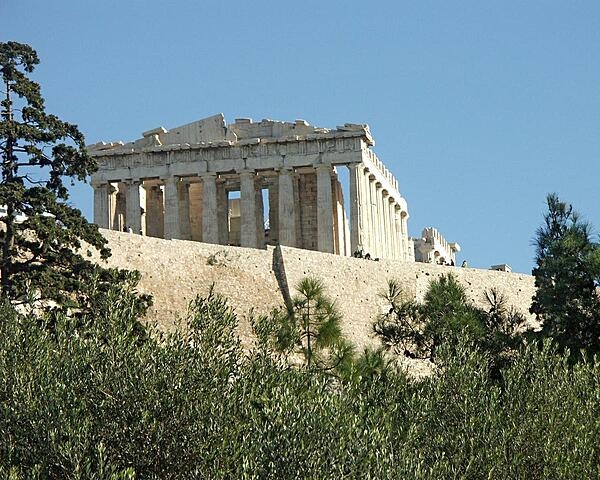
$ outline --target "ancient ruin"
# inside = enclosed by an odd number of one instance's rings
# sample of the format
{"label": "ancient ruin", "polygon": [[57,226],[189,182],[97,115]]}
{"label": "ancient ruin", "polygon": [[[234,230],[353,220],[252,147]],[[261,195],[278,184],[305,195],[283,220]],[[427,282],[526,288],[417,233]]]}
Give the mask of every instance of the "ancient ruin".
{"label": "ancient ruin", "polygon": [[428,227],[422,230],[421,238],[414,240],[414,244],[415,260],[419,262],[436,264],[441,265],[455,265],[456,259],[455,254],[460,251],[460,245],[457,243],[450,243],[442,236],[438,230],[432,227]]}
{"label": "ancient ruin", "polygon": [[[221,114],[169,130],[160,127],[143,133],[143,138],[130,143],[97,143],[88,148],[98,162],[99,170],[92,178],[94,193],[94,222],[102,228],[130,231],[158,238],[192,240],[215,244],[260,248],[275,244],[349,256],[356,252],[368,253],[372,257],[414,261],[414,247],[408,235],[407,221],[409,216],[406,202],[398,190],[398,182],[373,152],[374,141],[367,125],[348,124],[332,129],[315,127],[300,119],[292,123],[268,120],[253,122],[249,119],[238,119],[228,126]],[[349,212],[346,212],[343,190],[337,173],[346,167],[349,177]]]}

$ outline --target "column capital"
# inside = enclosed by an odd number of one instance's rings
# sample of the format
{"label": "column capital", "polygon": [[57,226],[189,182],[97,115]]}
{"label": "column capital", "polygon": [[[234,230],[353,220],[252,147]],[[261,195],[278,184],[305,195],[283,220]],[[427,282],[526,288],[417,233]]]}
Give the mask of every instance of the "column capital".
{"label": "column capital", "polygon": [[353,170],[354,171],[358,174],[359,173],[365,175],[369,172],[368,168],[365,166],[363,162],[351,162],[353,163],[349,163],[346,165],[349,170]]}
{"label": "column capital", "polygon": [[172,175],[167,176],[161,177],[160,176],[160,180],[165,184],[169,183],[172,184],[179,182],[181,180],[180,177]]}
{"label": "column capital", "polygon": [[333,170],[331,164],[318,164],[314,166],[316,171],[320,172],[321,171],[327,171],[331,172]]}
{"label": "column capital", "polygon": [[110,183],[109,181],[105,180],[96,179],[92,178],[90,181],[90,185],[94,188],[99,188],[108,186]]}
{"label": "column capital", "polygon": [[257,176],[257,174],[256,170],[251,170],[243,169],[245,170],[240,170],[236,172],[240,177],[245,176],[243,177],[247,178],[250,176]]}

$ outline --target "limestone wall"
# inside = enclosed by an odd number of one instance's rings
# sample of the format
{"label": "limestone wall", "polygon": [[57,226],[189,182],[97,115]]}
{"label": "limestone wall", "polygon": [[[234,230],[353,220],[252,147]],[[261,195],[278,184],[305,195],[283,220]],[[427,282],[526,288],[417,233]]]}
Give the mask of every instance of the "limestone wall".
{"label": "limestone wall", "polygon": [[240,334],[247,341],[250,337],[248,314],[253,309],[259,313],[267,313],[273,308],[284,305],[284,291],[289,287],[291,295],[295,294],[293,287],[306,275],[319,277],[324,283],[328,294],[335,299],[344,317],[343,327],[345,333],[359,348],[372,342],[371,325],[377,314],[385,308],[385,302],[377,295],[386,289],[388,279],[393,278],[399,281],[407,294],[419,300],[423,298],[430,280],[451,271],[466,288],[468,296],[479,305],[485,306],[484,290],[495,287],[506,296],[510,303],[527,315],[534,289],[534,278],[528,275],[468,268],[449,267],[391,260],[373,261],[287,247],[281,247],[281,256],[272,246],[265,250],[215,245],[179,240],[165,240],[106,230],[102,230],[113,253],[109,265],[139,270],[142,274],[141,289],[154,295],[155,302],[147,320],[158,322],[164,328],[172,328],[178,315],[182,316],[189,301],[197,294],[205,294],[214,282],[216,291],[227,297],[241,319]]}

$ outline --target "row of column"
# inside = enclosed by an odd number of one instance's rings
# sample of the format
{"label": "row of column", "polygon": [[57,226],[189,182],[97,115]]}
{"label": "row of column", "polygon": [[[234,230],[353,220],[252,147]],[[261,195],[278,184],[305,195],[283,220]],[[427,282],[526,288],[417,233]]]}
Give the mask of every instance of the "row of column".
{"label": "row of column", "polygon": [[[118,183],[124,185],[125,223],[135,233],[144,231],[148,235],[170,239],[190,239],[190,207],[189,191],[180,177],[168,177],[161,180],[163,189],[155,183],[145,183],[137,178]],[[253,171],[239,172],[240,198],[240,244],[245,247],[262,248],[265,241],[263,203],[260,177]],[[229,232],[228,217],[228,195],[223,182],[217,182],[217,174],[201,175],[202,193],[202,242],[227,245]],[[278,242],[283,245],[301,247],[299,215],[299,194],[295,174],[291,169],[282,169],[277,172],[277,180]],[[316,216],[317,250],[334,253],[334,209],[332,183],[332,166],[320,165],[315,168],[317,187]],[[111,217],[116,207],[115,188],[109,183],[94,185],[94,222],[102,228],[119,229]],[[141,210],[140,187],[144,187],[145,199],[145,209]],[[145,225],[142,225],[142,211],[145,211]]]}
{"label": "row of column", "polygon": [[350,232],[352,251],[362,250],[364,253],[368,253],[373,257],[407,260],[410,259],[407,227],[408,213],[402,208],[402,204],[387,191],[377,179],[375,172],[371,172],[362,164],[357,164],[349,167],[350,171],[350,186],[351,228]]}
{"label": "row of column", "polygon": [[[316,249],[323,252],[349,254],[358,250],[376,257],[409,260],[407,223],[408,215],[402,200],[391,195],[377,179],[376,172],[372,172],[362,164],[349,165],[350,177],[350,246],[346,247],[346,218],[337,180],[330,165],[317,165],[311,173],[316,179],[316,228],[311,227],[316,235]],[[162,178],[163,190],[159,185],[134,179],[124,181],[126,224],[136,233],[144,230],[147,235],[172,239],[191,239],[190,191],[180,177]],[[303,245],[303,227],[299,219],[307,191],[299,192],[298,176],[293,170],[284,168],[276,172],[275,194],[271,198],[277,202],[270,207],[276,210],[276,237],[279,244],[306,249],[306,238]],[[223,182],[217,181],[217,174],[200,175],[202,188],[201,203],[201,237],[203,242],[217,244],[229,243],[228,194]],[[246,247],[263,248],[265,241],[263,203],[261,177],[254,171],[239,172],[240,206],[240,245]],[[94,185],[94,222],[104,228],[116,228],[109,217],[114,208],[110,203],[114,201],[111,184]],[[145,188],[145,225],[142,225],[142,213],[139,187]]]}

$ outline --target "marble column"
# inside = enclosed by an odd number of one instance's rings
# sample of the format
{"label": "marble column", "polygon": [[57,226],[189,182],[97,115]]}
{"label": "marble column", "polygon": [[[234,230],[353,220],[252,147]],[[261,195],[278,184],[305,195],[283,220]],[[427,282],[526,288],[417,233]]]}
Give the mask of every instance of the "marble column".
{"label": "marble column", "polygon": [[363,179],[361,178],[364,174],[364,168],[363,164],[348,165],[349,173],[349,197],[350,209],[350,250],[352,254],[358,250],[366,250],[365,237],[364,233],[365,229],[364,212],[364,198],[365,194],[363,185],[364,185]]}
{"label": "marble column", "polygon": [[256,224],[257,238],[256,240],[257,248],[265,248],[265,242],[266,238],[265,233],[264,208],[263,196],[261,180],[260,176],[256,176],[255,181],[255,194],[256,216]]}
{"label": "marble column", "polygon": [[124,182],[117,182],[117,190],[114,196],[115,202],[113,222],[113,229],[119,231],[123,231],[125,226],[126,206],[126,186]]}
{"label": "marble column", "polygon": [[163,193],[161,187],[155,184],[148,184],[144,186],[146,190],[146,230],[145,235],[160,238],[164,238],[164,208]]}
{"label": "marble column", "polygon": [[190,184],[187,182],[181,181],[178,189],[179,207],[180,230],[180,234],[179,238],[185,240],[191,240],[191,232],[190,209],[190,199],[189,190]]}
{"label": "marble column", "polygon": [[264,242],[260,241],[260,237],[264,237],[264,231],[260,232],[259,224],[262,225],[262,221],[263,213],[257,201],[257,177],[255,171],[244,171],[240,173],[240,206],[241,228],[241,235],[240,242],[242,247],[262,248]]}
{"label": "marble column", "polygon": [[334,226],[333,219],[333,214],[331,172],[331,167],[328,165],[320,165],[316,167],[317,175],[317,247],[319,251],[330,253],[334,253],[334,245],[333,230]]}
{"label": "marble column", "polygon": [[119,197],[120,199],[119,183],[115,182],[110,184],[109,191],[109,229],[118,231],[120,230],[119,221]]}
{"label": "marble column", "polygon": [[373,237],[371,223],[371,206],[370,197],[371,193],[370,188],[369,171],[365,167],[357,179],[361,182],[363,195],[361,199],[361,204],[360,208],[363,213],[362,220],[363,218],[363,250],[365,254],[372,251]]}
{"label": "marble column", "polygon": [[381,220],[383,233],[382,238],[383,238],[382,245],[382,258],[391,258],[390,245],[390,238],[389,207],[389,192],[383,188],[381,191]]}
{"label": "marble column", "polygon": [[377,206],[378,202],[377,201],[378,191],[376,186],[377,182],[375,177],[372,173],[369,177],[370,198],[371,222],[371,232],[372,236],[371,251],[369,252],[372,258],[378,257],[380,254],[380,238],[378,214]]}
{"label": "marble column", "polygon": [[381,258],[385,257],[385,225],[383,211],[383,188],[381,182],[376,182],[376,201],[377,219],[378,241],[379,252],[377,256]]}
{"label": "marble column", "polygon": [[191,237],[192,241],[202,241],[202,218],[203,186],[201,180],[200,182],[194,182],[189,184],[190,223]]}
{"label": "marble column", "polygon": [[126,226],[131,229],[133,233],[139,234],[141,229],[141,216],[140,193],[140,181],[135,179],[126,181],[125,193],[126,195],[126,211],[125,215],[126,219]]}
{"label": "marble column", "polygon": [[268,240],[269,244],[274,245],[279,243],[279,230],[280,232],[279,223],[279,178],[276,177],[270,181],[268,187],[268,202],[269,206],[268,213],[269,231]]}
{"label": "marble column", "polygon": [[403,236],[402,229],[401,213],[401,209],[400,205],[396,204],[394,206],[394,223],[395,235],[397,240],[396,253],[396,258],[401,260],[405,260],[404,249],[405,240]]}
{"label": "marble column", "polygon": [[93,183],[94,193],[94,222],[98,227],[108,229],[109,227],[109,193],[110,185],[107,183]]}
{"label": "marble column", "polygon": [[395,200],[391,197],[389,197],[388,209],[388,213],[390,233],[390,259],[398,259],[397,249],[398,239],[396,232],[395,223]]}
{"label": "marble column", "polygon": [[214,174],[202,175],[203,188],[202,189],[203,194],[202,215],[202,241],[206,243],[217,244],[219,243],[219,233],[217,217],[218,205],[218,200],[216,180],[216,175]]}
{"label": "marble column", "polygon": [[229,210],[228,193],[226,187],[225,182],[221,181],[217,181],[216,186],[217,204],[216,215],[216,219],[218,231],[218,243],[222,245],[228,245],[229,241]]}
{"label": "marble column", "polygon": [[180,179],[177,177],[167,177],[164,181],[164,239],[176,239],[180,238],[180,220],[179,193]]}
{"label": "marble column", "polygon": [[280,169],[278,179],[278,205],[279,217],[278,221],[279,227],[279,244],[294,247],[297,246],[296,213],[293,174],[291,170],[287,169]]}
{"label": "marble column", "polygon": [[408,260],[410,257],[408,250],[409,246],[407,228],[408,212],[402,210],[401,215],[401,226],[402,236],[404,244],[403,255],[404,260]]}

